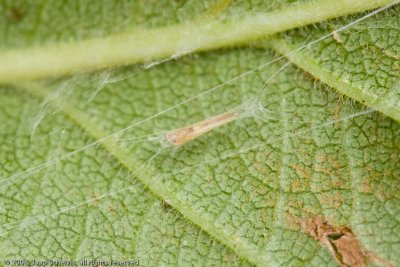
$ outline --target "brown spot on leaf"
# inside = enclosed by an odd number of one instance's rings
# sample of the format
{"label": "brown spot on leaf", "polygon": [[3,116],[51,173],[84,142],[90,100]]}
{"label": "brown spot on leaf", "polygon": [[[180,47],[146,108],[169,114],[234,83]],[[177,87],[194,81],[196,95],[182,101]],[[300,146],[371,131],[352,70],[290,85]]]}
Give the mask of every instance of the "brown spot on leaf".
{"label": "brown spot on leaf", "polygon": [[337,169],[341,169],[343,167],[341,163],[338,161],[334,159],[332,159],[331,163],[334,168]]}
{"label": "brown spot on leaf", "polygon": [[337,192],[330,194],[325,194],[321,197],[319,199],[322,205],[329,206],[327,207],[333,208],[337,210],[341,208],[344,203],[344,198],[342,194]]}
{"label": "brown spot on leaf", "polygon": [[361,267],[366,265],[371,261],[387,266],[392,266],[391,264],[381,259],[372,253],[363,249],[360,243],[350,228],[346,227],[336,227],[331,225],[324,219],[318,216],[311,219],[303,220],[302,225],[303,230],[315,239],[320,241],[329,251],[332,256],[343,266]]}
{"label": "brown spot on leaf", "polygon": [[302,183],[299,179],[295,179],[297,180],[292,181],[291,186],[292,191],[294,192],[298,192],[303,190],[304,188],[302,187],[304,187]]}
{"label": "brown spot on leaf", "polygon": [[256,171],[262,174],[267,174],[268,172],[268,168],[264,165],[266,164],[262,164],[261,162],[256,161],[255,163],[254,161],[254,165],[253,163],[255,170],[256,168]]}
{"label": "brown spot on leaf", "polygon": [[15,22],[13,23],[17,23],[19,22],[23,19],[24,15],[24,14],[20,8],[16,7],[12,7],[10,10],[9,17],[10,21]]}
{"label": "brown spot on leaf", "polygon": [[341,169],[343,166],[334,156],[330,155],[326,154],[328,155],[317,155],[316,158],[318,161],[324,164],[330,163],[329,164],[335,169]]}
{"label": "brown spot on leaf", "polygon": [[297,174],[303,178],[307,178],[307,179],[311,178],[311,176],[308,170],[304,167],[298,164],[292,163],[289,166],[294,170],[295,170]]}
{"label": "brown spot on leaf", "polygon": [[317,173],[318,172],[328,175],[330,174],[330,172],[325,166],[325,165],[316,164],[314,167],[314,169]]}
{"label": "brown spot on leaf", "polygon": [[287,213],[285,216],[285,223],[290,227],[294,229],[292,230],[297,230],[301,229],[301,222],[302,222],[300,218],[290,213]]}

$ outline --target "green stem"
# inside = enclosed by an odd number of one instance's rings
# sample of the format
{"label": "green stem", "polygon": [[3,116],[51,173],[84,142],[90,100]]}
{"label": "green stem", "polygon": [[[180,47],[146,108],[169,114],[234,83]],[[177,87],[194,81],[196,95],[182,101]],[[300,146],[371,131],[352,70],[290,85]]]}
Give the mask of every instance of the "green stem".
{"label": "green stem", "polygon": [[143,30],[95,39],[84,40],[72,43],[63,43],[39,47],[34,47],[26,49],[5,51],[0,56],[0,82],[5,83],[31,79],[36,79],[61,76],[81,71],[89,71],[150,61],[165,58],[171,58],[195,51],[201,51],[242,44],[249,41],[294,28],[322,21],[328,19],[368,10],[389,4],[394,0],[375,0],[371,1],[361,0],[319,0],[307,2],[303,4],[268,13],[249,14],[239,21],[222,22],[217,20],[206,22],[196,22],[159,28]]}
{"label": "green stem", "polygon": [[386,98],[380,98],[375,95],[369,94],[361,87],[354,86],[348,81],[333,75],[331,71],[325,69],[315,61],[312,57],[301,51],[299,52],[291,53],[298,48],[280,39],[276,38],[269,41],[269,46],[284,56],[290,61],[305,71],[311,74],[315,78],[337,90],[338,92],[356,100],[375,110],[379,111],[399,122],[400,122],[400,108],[395,105],[391,105],[387,103]]}

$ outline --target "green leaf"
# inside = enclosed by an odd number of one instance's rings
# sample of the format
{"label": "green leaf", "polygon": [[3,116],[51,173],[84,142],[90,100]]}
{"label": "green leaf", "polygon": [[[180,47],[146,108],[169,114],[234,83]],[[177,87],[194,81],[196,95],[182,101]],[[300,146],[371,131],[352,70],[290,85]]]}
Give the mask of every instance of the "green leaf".
{"label": "green leaf", "polygon": [[400,47],[398,41],[400,37],[400,19],[398,15],[400,8],[398,7],[386,12],[376,15],[373,19],[362,22],[353,27],[349,31],[338,32],[321,42],[317,43],[298,53],[290,53],[309,41],[329,33],[334,29],[338,29],[351,22],[355,17],[349,17],[345,19],[335,20],[323,24],[294,31],[284,35],[282,39],[276,39],[271,42],[272,47],[284,55],[288,54],[288,58],[297,65],[321,81],[337,89],[339,93],[349,96],[370,107],[380,111],[400,122]]}
{"label": "green leaf", "polygon": [[[39,26],[45,26],[46,30],[38,36],[45,36],[45,40],[52,38],[67,40],[50,45],[43,45],[44,41],[39,40],[39,45],[24,49],[13,49],[7,50],[0,54],[2,58],[0,62],[0,82],[14,82],[23,79],[34,79],[68,74],[84,70],[95,70],[147,61],[169,57],[174,58],[195,51],[201,51],[240,44],[265,36],[286,30],[331,18],[371,9],[391,3],[394,0],[376,0],[372,1],[354,0],[342,0],[338,1],[324,0],[318,1],[299,1],[293,6],[284,6],[267,13],[253,12],[239,16],[232,16],[211,20],[206,18],[178,24],[171,23],[171,18],[177,13],[168,5],[166,10],[160,9],[162,15],[160,21],[168,21],[169,26],[153,28],[138,28],[110,36],[94,38],[94,36],[112,31],[109,27],[118,28],[126,23],[133,24],[126,10],[141,10],[143,4],[122,3],[116,4],[111,4],[110,9],[115,9],[111,14],[107,14],[108,6],[92,6],[87,4],[82,6],[98,13],[98,8],[109,17],[123,15],[115,21],[106,20],[105,27],[100,22],[100,30],[96,21],[92,19],[91,12],[87,14],[79,10],[67,22],[63,20],[57,23],[60,16],[69,16],[69,10],[76,8],[81,8],[82,3],[73,1],[65,7],[63,2],[59,13],[57,6],[52,6],[50,1],[42,1],[25,11],[23,6],[12,7],[10,16],[3,14],[4,20],[18,22],[23,19],[24,13],[33,11],[46,13],[45,19],[53,26],[39,22]],[[21,29],[29,33],[21,39],[27,39],[31,42],[33,38],[37,38],[38,26],[31,22],[42,18],[26,18],[27,25],[20,25],[3,29],[6,43],[14,44],[19,39],[11,35],[17,30],[19,36]],[[152,15],[146,8],[140,17],[146,18]],[[76,21],[84,23],[85,27],[79,28],[75,27]],[[100,34],[93,33],[93,28],[99,30]],[[54,9],[47,14],[45,8]],[[90,38],[78,38],[89,34]],[[33,27],[34,34],[28,31]],[[88,16],[84,20],[79,16]],[[91,21],[87,27],[86,20]],[[63,14],[66,9],[68,14]],[[195,11],[202,9],[198,7]]]}
{"label": "green leaf", "polygon": [[[314,80],[308,73],[289,65],[268,49],[251,46],[190,55],[146,69],[131,66],[89,74],[81,74],[54,81],[20,83],[0,88],[0,148],[0,259],[63,259],[80,260],[84,258],[125,260],[137,258],[142,266],[187,265],[334,266],[346,260],[332,254],[323,239],[316,240],[306,226],[308,221],[321,216],[335,229],[349,228],[362,248],[365,259],[378,265],[400,264],[396,254],[400,247],[400,198],[399,191],[400,127],[397,122],[336,93],[340,88],[332,88]],[[21,34],[22,26],[16,26],[21,36],[7,38],[6,47],[21,40],[20,46],[36,43],[38,47],[48,42],[82,38],[59,27],[60,37],[39,22],[64,11],[71,21],[78,20],[91,37],[97,34],[104,36],[115,31],[111,25],[124,25],[124,18],[132,18],[126,6],[122,5],[97,21],[90,19],[101,5],[76,4],[64,9],[54,9],[44,0],[41,15],[31,15],[39,21],[35,27],[21,19],[40,34]],[[176,149],[163,147],[157,140],[148,140],[147,135],[180,128],[236,107],[258,96],[268,115],[236,120]],[[207,19],[213,12],[194,1],[178,9],[175,5],[161,13],[165,16],[151,16],[154,7],[138,11],[134,25],[149,17],[151,27],[193,19],[188,15],[202,13]],[[229,8],[227,16],[241,16],[240,10],[247,10],[241,2]],[[299,43],[300,37],[290,32],[283,35]],[[388,16],[399,8],[393,7],[382,16],[392,21]],[[354,68],[355,63],[351,60],[341,67]],[[84,19],[79,10],[90,10]],[[336,250],[343,256],[345,252],[339,245]],[[258,66],[273,61],[266,69]],[[302,30],[314,34],[312,27]],[[333,235],[332,239],[340,241],[340,236]],[[128,6],[141,3],[126,2]]]}

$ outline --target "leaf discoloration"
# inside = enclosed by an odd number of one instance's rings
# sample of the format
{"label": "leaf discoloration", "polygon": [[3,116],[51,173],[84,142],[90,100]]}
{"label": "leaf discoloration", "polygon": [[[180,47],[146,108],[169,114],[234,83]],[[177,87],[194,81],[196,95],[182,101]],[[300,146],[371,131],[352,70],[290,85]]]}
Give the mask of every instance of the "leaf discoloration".
{"label": "leaf discoloration", "polygon": [[349,227],[337,227],[332,225],[326,220],[318,216],[311,219],[305,220],[302,223],[303,230],[315,239],[320,241],[325,246],[326,246],[332,256],[343,266],[349,266],[358,267],[365,266],[370,262],[375,262],[387,266],[392,266],[391,264],[381,259],[369,251],[363,249],[359,241],[353,232]]}
{"label": "leaf discoloration", "polygon": [[319,241],[325,246],[326,246],[332,256],[343,266],[364,266],[368,261],[367,255],[363,251],[359,242],[350,228],[346,227],[335,227],[331,225],[326,221],[320,217],[315,217],[315,218],[304,221],[302,226],[305,231],[314,238]]}

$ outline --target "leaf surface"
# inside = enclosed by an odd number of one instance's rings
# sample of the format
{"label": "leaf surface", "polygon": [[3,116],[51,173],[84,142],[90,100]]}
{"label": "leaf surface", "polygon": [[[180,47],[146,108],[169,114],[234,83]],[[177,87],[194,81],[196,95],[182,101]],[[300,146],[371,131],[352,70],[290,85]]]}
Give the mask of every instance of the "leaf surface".
{"label": "leaf surface", "polygon": [[[0,154],[0,208],[1,231],[0,258],[53,259],[113,258],[119,260],[136,258],[145,266],[174,265],[224,265],[297,266],[338,265],[337,260],[322,243],[313,238],[304,226],[306,221],[321,216],[333,225],[351,229],[363,248],[383,262],[397,265],[400,235],[399,212],[400,203],[399,188],[400,127],[397,122],[334,92],[338,90],[315,81],[308,73],[291,66],[283,68],[288,62],[269,49],[253,47],[241,47],[191,55],[144,69],[133,66],[39,83],[31,82],[1,88],[0,136],[2,147]],[[258,96],[268,115],[240,119],[213,131],[181,147],[164,149],[156,139],[148,140],[147,135],[179,128],[234,108]],[[286,33],[297,46],[302,37],[300,33]],[[94,35],[97,25],[110,25],[102,18],[91,26]],[[257,68],[262,64],[273,61],[267,68]],[[344,61],[351,69],[354,61]],[[171,17],[175,16],[176,8],[171,8]],[[194,4],[193,10],[203,10]],[[236,78],[246,72],[250,74]]]}
{"label": "leaf surface", "polygon": [[[16,42],[19,46],[21,40],[38,41],[40,45],[29,46],[24,49],[11,48],[1,52],[0,71],[0,82],[7,83],[30,79],[37,79],[49,77],[56,77],[81,71],[95,70],[124,65],[147,62],[158,59],[173,59],[194,51],[202,51],[241,44],[262,37],[327,19],[372,9],[389,4],[394,0],[377,0],[373,1],[353,0],[332,1],[328,0],[310,1],[282,1],[276,10],[270,10],[274,3],[267,8],[271,12],[265,12],[263,8],[269,5],[252,3],[262,11],[245,13],[249,7],[248,3],[241,10],[242,2],[236,3],[231,11],[236,15],[218,16],[224,9],[220,2],[229,4],[229,0],[219,1],[196,1],[183,4],[183,8],[189,7],[189,14],[198,18],[187,22],[184,15],[183,22],[176,24],[178,7],[173,8],[166,2],[161,3],[161,7],[168,6],[152,14],[146,5],[140,18],[149,18],[149,25],[162,23],[168,25],[153,28],[143,27],[142,19],[132,19],[127,16],[130,10],[134,10],[134,15],[144,5],[125,2],[95,6],[72,1],[66,6],[62,3],[51,5],[52,1],[41,1],[33,5],[27,4],[28,10],[24,10],[25,6],[11,6],[11,14],[3,15],[5,22],[13,21],[18,26],[3,28],[6,44]],[[29,18],[25,19],[26,24],[19,25],[23,21],[25,13],[44,12],[47,23],[39,21],[43,17],[34,18],[34,24]],[[96,14],[100,12],[105,13],[106,20],[95,21],[90,16],[92,12]],[[118,26],[125,28],[125,24],[136,25],[135,29],[121,31]],[[74,13],[67,21],[57,19],[61,16],[69,16],[69,9]],[[21,38],[19,33],[27,31],[26,27],[35,31]],[[44,26],[44,41],[39,40],[43,33],[37,34],[40,26]],[[109,36],[99,37],[114,29],[119,29]],[[49,39],[53,42],[53,38],[63,41],[46,45]],[[115,10],[110,14],[106,13],[107,7],[114,8],[115,4]],[[108,16],[114,15],[118,17],[108,22]],[[92,10],[87,18],[85,12],[86,8]],[[82,28],[74,26],[67,26],[84,23]],[[19,31],[16,37],[11,33],[15,30]],[[61,4],[61,12],[54,8]],[[48,26],[50,22],[54,28]],[[119,10],[122,18],[119,18]]]}
{"label": "leaf surface", "polygon": [[398,14],[400,10],[398,6],[387,11],[376,15],[370,19],[364,21],[342,32],[336,32],[321,42],[316,43],[297,53],[290,53],[304,44],[321,36],[326,35],[354,21],[358,17],[352,16],[343,19],[339,19],[288,33],[272,41],[273,48],[285,55],[294,63],[323,82],[337,89],[339,93],[349,96],[370,107],[380,111],[400,122],[400,50],[399,41],[400,20]]}

